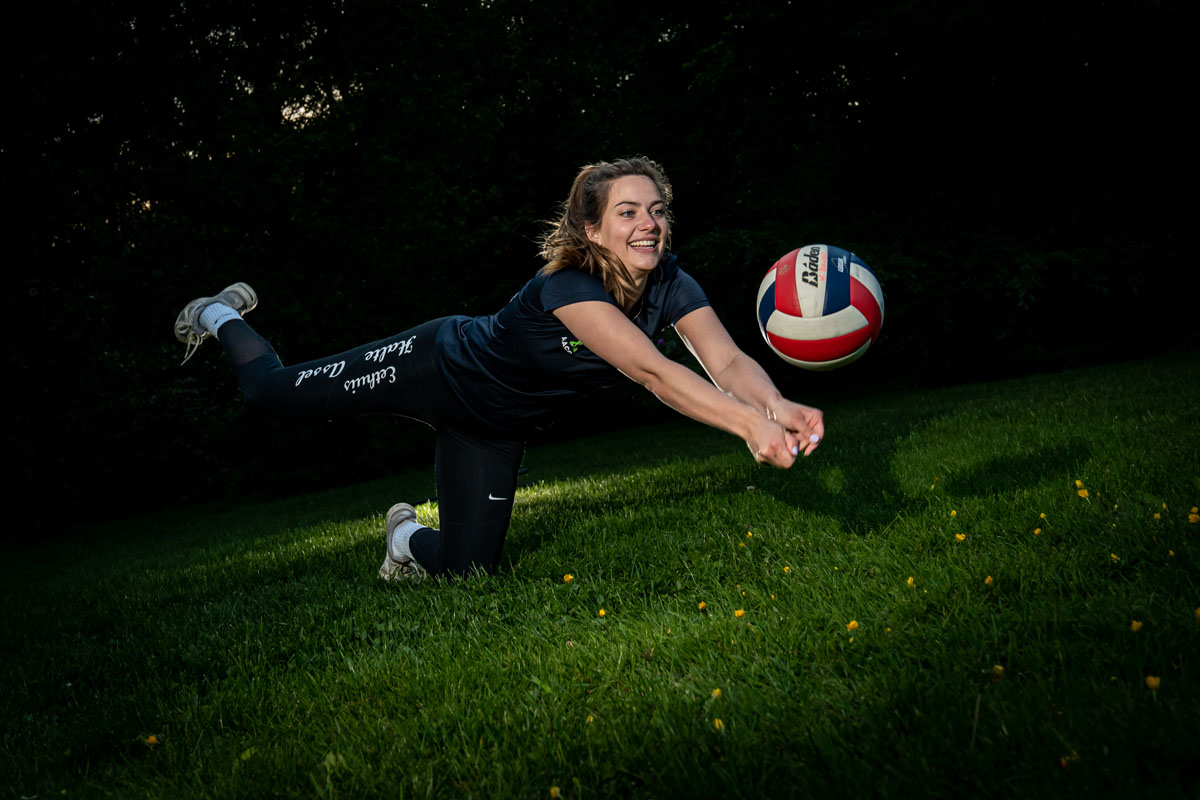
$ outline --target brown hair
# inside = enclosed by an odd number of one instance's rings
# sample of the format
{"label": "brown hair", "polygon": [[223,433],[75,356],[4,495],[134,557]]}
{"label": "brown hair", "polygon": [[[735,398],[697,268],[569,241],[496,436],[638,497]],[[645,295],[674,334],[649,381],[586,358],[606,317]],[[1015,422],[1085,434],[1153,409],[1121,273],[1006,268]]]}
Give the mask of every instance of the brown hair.
{"label": "brown hair", "polygon": [[624,263],[610,251],[592,241],[587,235],[586,228],[600,223],[608,202],[610,185],[617,178],[634,175],[646,176],[654,182],[667,209],[668,231],[665,249],[670,247],[670,208],[672,189],[660,166],[652,160],[641,157],[626,158],[584,166],[576,176],[558,219],[549,223],[550,228],[540,240],[541,254],[547,262],[539,273],[547,274],[572,267],[601,278],[606,291],[610,292],[620,307],[628,311],[636,300],[636,287]]}

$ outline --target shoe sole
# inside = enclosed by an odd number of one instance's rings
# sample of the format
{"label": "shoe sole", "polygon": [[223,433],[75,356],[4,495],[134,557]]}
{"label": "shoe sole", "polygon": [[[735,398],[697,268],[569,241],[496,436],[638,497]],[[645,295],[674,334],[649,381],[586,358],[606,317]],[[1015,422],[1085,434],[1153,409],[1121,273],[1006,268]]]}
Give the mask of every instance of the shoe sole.
{"label": "shoe sole", "polygon": [[238,282],[227,287],[212,299],[228,305],[243,316],[256,308],[258,303],[257,295],[249,285],[243,282]]}

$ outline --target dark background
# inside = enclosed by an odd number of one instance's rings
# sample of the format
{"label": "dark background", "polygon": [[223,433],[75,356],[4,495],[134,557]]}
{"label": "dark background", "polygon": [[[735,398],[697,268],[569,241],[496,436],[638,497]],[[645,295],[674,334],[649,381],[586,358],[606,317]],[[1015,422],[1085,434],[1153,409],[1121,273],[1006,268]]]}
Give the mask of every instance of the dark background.
{"label": "dark background", "polygon": [[[1183,115],[1194,102],[1196,13],[1190,2],[996,3],[926,0],[904,2],[655,4],[334,0],[294,3],[65,0],[27,7],[30,22],[7,27],[10,95],[3,106],[5,367],[9,397],[3,480],[18,509],[9,536],[45,535],[80,520],[358,481],[433,460],[427,431],[415,424],[383,418],[295,426],[248,418],[218,346],[208,343],[186,367],[170,326],[186,301],[242,279],[255,287],[263,303],[250,319],[289,363],[325,355],[445,314],[494,312],[538,267],[535,241],[583,163],[639,153],[660,160],[676,187],[674,247],[744,349],[763,362],[789,396],[827,406],[836,431],[836,402],[849,394],[995,378],[1195,347],[1196,278],[1187,251],[1194,225],[1195,133]],[[804,373],[771,356],[756,329],[752,300],[762,274],[784,252],[815,241],[851,248],[872,266],[886,291],[887,315],[881,340],[863,360],[834,373]],[[552,436],[570,436],[671,415],[632,385],[592,402]]]}

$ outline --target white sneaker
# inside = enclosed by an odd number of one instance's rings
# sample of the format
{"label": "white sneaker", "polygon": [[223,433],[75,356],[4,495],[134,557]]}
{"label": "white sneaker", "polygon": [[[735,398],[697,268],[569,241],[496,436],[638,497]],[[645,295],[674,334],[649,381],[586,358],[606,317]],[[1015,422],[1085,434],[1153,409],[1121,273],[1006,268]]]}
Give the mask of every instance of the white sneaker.
{"label": "white sneaker", "polygon": [[380,578],[390,581],[399,580],[418,582],[429,576],[427,572],[413,557],[409,547],[409,539],[411,535],[396,533],[396,529],[403,521],[416,520],[416,510],[408,503],[397,503],[390,508],[387,514],[385,527],[386,539],[386,553],[384,561],[379,571]]}
{"label": "white sneaker", "polygon": [[188,303],[178,316],[174,328],[176,339],[186,345],[184,364],[190,359],[202,342],[212,335],[202,329],[198,323],[200,313],[209,305],[215,302],[219,302],[229,306],[243,316],[257,306],[258,298],[253,289],[246,283],[238,282],[227,287],[216,296],[198,298]]}

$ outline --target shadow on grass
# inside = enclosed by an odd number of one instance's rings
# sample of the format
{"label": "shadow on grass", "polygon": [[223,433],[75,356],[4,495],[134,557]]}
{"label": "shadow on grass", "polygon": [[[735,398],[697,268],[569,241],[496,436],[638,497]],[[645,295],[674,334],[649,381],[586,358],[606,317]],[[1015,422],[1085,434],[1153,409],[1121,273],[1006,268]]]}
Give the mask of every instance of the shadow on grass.
{"label": "shadow on grass", "polygon": [[[766,473],[759,480],[759,487],[803,512],[833,517],[842,522],[847,530],[862,533],[882,529],[903,513],[924,511],[929,501],[902,484],[894,466],[903,441],[919,437],[923,424],[913,421],[905,432],[890,431],[873,442],[857,435],[820,451],[819,460],[788,472]],[[914,483],[938,480],[941,493],[958,500],[999,498],[1057,482],[1092,455],[1092,446],[1084,440],[1072,439],[1062,442],[1048,442],[1044,447],[964,465],[940,464],[937,470],[942,475],[911,476]]]}
{"label": "shadow on grass", "polygon": [[1090,458],[1092,449],[1089,443],[1077,439],[1060,446],[1052,446],[1031,452],[997,457],[952,474],[943,484],[943,491],[956,498],[970,498],[987,497],[1021,491],[1030,487],[1059,481],[1081,462]]}

